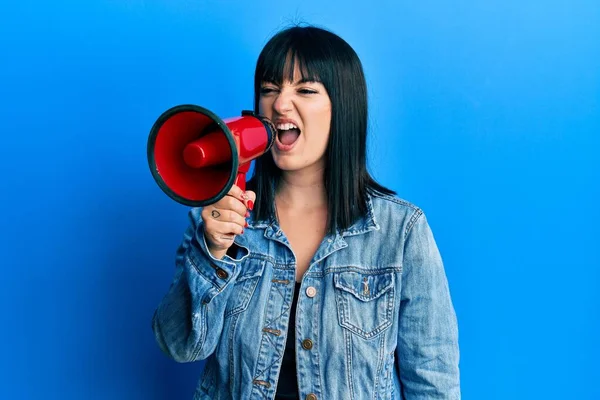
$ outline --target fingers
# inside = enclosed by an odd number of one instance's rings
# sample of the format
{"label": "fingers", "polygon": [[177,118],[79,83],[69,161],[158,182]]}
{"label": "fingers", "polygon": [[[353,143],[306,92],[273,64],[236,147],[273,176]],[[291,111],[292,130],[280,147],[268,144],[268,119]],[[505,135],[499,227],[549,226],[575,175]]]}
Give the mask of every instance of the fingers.
{"label": "fingers", "polygon": [[246,195],[248,196],[247,205],[249,210],[252,211],[254,207],[254,205],[256,198],[256,193],[252,191],[246,191]]}
{"label": "fingers", "polygon": [[210,217],[204,217],[204,231],[209,243],[209,248],[214,248],[224,250],[231,246],[236,235],[241,235],[243,232],[243,227],[237,223],[233,222],[219,221]]}
{"label": "fingers", "polygon": [[244,228],[248,226],[246,219],[253,207],[257,195],[252,191],[242,191],[240,187],[233,185],[227,195],[217,202],[211,205],[205,206],[202,211],[201,215],[204,222],[204,231],[210,247],[214,249],[225,250],[231,246],[236,235],[240,235],[244,233]]}
{"label": "fingers", "polygon": [[236,185],[233,185],[227,194],[227,195],[237,199],[243,203],[245,203],[246,202],[248,198],[247,194],[243,191],[242,191],[240,187]]}
{"label": "fingers", "polygon": [[246,221],[245,217],[234,211],[225,209],[219,209],[213,206],[208,206],[202,210],[202,217],[207,230],[219,233],[230,233],[241,234],[246,226]]}
{"label": "fingers", "polygon": [[245,214],[240,214],[240,212],[226,209],[218,209],[213,207],[209,207],[211,208],[210,213],[210,218],[218,221],[230,223],[234,223],[238,225],[243,228],[246,226],[246,221],[245,217],[246,210],[244,207],[242,212]]}
{"label": "fingers", "polygon": [[240,201],[250,210],[252,210],[255,202],[256,196],[255,192],[251,191],[242,191],[240,187],[234,184],[229,191],[227,195],[236,199]]}
{"label": "fingers", "polygon": [[[204,235],[205,235],[208,247],[211,252],[215,250],[220,251],[226,251],[232,245],[235,238],[235,234],[228,233],[226,234],[212,231],[206,226],[204,226]],[[220,259],[224,254],[218,256]]]}

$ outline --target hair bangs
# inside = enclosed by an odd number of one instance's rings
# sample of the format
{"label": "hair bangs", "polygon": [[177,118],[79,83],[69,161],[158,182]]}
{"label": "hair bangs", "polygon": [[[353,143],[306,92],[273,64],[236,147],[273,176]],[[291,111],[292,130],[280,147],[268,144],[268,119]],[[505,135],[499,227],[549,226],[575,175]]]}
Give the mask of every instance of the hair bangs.
{"label": "hair bangs", "polygon": [[298,69],[301,81],[323,82],[327,70],[330,69],[325,61],[323,56],[323,52],[305,38],[292,36],[288,37],[277,38],[269,44],[258,61],[255,78],[255,83],[258,85],[265,82],[269,82],[280,85],[286,82],[294,82],[296,68]]}

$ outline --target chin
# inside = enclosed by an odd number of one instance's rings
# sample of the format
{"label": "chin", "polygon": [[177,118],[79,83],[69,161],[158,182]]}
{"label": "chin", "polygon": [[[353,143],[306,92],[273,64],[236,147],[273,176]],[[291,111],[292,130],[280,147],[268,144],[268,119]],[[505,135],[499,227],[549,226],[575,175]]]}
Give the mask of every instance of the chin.
{"label": "chin", "polygon": [[275,165],[282,171],[288,172],[292,172],[304,170],[310,171],[324,168],[324,160],[300,160],[299,157],[287,156],[275,156],[274,154],[273,158]]}
{"label": "chin", "polygon": [[280,157],[274,156],[273,159],[275,164],[280,170],[285,171],[293,171],[298,170],[303,168],[303,165],[301,165],[295,160],[289,158],[291,157]]}

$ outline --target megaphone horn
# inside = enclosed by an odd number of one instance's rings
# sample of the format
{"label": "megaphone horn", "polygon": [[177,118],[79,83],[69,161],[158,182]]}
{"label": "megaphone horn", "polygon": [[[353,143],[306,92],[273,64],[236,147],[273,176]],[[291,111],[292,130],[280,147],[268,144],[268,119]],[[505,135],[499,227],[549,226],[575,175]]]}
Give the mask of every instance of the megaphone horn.
{"label": "megaphone horn", "polygon": [[216,202],[226,195],[234,183],[245,191],[246,175],[252,161],[268,151],[273,144],[277,130],[270,120],[251,111],[242,111],[241,116],[226,119],[222,119],[209,110],[196,105],[178,105],[164,112],[155,122],[150,132],[147,145],[148,161],[152,175],[159,186],[168,196],[179,203],[194,207],[202,207]]}

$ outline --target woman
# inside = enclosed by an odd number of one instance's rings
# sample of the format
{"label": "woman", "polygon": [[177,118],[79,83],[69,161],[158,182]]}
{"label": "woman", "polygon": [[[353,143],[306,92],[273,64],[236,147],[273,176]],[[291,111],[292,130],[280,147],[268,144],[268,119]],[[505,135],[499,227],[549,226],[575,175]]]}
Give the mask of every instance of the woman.
{"label": "woman", "polygon": [[194,398],[201,399],[460,399],[456,319],[441,258],[423,211],[373,181],[366,169],[367,92],[361,63],[352,48],[335,34],[315,27],[294,27],[276,34],[266,45],[258,59],[255,75],[255,110],[272,120],[279,131],[272,151],[256,161],[254,174],[245,193],[235,186],[220,202],[190,212],[191,223],[176,256],[176,272],[172,285],[154,314],[153,327],[160,348],[176,361],[185,362],[208,359]]}

